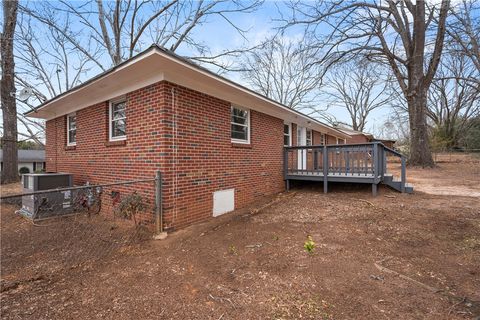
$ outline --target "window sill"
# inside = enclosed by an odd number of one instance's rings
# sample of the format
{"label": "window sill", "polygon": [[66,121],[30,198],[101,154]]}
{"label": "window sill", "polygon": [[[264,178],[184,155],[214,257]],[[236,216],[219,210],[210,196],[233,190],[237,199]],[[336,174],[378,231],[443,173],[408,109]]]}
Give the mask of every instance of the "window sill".
{"label": "window sill", "polygon": [[76,150],[76,145],[67,146],[69,145],[65,146],[65,151],[71,151]]}
{"label": "window sill", "polygon": [[105,142],[105,146],[107,147],[120,146],[124,146],[128,143],[127,142],[126,140],[120,140],[116,141],[109,141]]}
{"label": "window sill", "polygon": [[248,144],[246,143],[241,143],[231,142],[231,146],[235,148],[240,148],[251,149],[252,147],[252,146],[249,142]]}

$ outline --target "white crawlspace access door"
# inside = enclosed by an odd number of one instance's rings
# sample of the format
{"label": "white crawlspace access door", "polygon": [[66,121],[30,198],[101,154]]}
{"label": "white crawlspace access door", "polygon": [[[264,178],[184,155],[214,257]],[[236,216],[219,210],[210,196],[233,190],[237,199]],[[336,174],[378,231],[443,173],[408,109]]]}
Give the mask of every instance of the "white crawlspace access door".
{"label": "white crawlspace access door", "polygon": [[[306,149],[302,149],[304,150],[298,150],[297,153],[297,168],[300,170],[304,170],[306,169],[307,161],[307,153]],[[306,129],[307,128],[298,126],[297,129],[297,145],[300,146],[305,146],[307,141],[306,140]]]}
{"label": "white crawlspace access door", "polygon": [[235,202],[234,198],[235,190],[233,189],[226,189],[228,190],[223,190],[214,192],[213,195],[213,216],[215,217],[234,210]]}

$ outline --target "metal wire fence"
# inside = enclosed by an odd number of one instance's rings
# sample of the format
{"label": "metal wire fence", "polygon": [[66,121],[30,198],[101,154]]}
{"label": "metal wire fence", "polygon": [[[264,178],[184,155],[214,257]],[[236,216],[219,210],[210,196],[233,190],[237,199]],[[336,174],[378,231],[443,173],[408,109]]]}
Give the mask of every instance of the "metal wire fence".
{"label": "metal wire fence", "polygon": [[1,209],[1,292],[17,287],[20,283],[41,277],[46,278],[67,274],[69,270],[107,263],[126,252],[136,250],[155,233],[156,214],[161,200],[157,198],[158,182],[157,178],[104,185],[91,185],[36,192],[29,194],[10,195],[2,198]]}

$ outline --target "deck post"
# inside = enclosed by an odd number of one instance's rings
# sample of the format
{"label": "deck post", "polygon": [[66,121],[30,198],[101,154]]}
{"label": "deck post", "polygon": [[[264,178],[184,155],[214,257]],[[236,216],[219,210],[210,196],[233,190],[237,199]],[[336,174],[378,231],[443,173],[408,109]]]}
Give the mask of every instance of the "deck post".
{"label": "deck post", "polygon": [[286,148],[284,148],[284,178],[285,180],[288,174],[288,149]]}
{"label": "deck post", "polygon": [[404,156],[402,156],[401,159],[401,192],[404,193],[405,193],[406,174],[406,160]]}
{"label": "deck post", "polygon": [[373,196],[377,196],[377,185],[378,184],[374,183],[372,185],[372,194]]}
{"label": "deck post", "polygon": [[290,180],[288,179],[286,179],[286,191],[288,192],[290,189]]}
{"label": "deck post", "polygon": [[329,167],[328,160],[328,150],[326,145],[324,145],[323,148],[323,177],[324,193],[327,193],[328,191],[328,171]]}
{"label": "deck post", "polygon": [[378,167],[379,160],[378,143],[376,142],[374,142],[373,149],[373,162],[372,160],[374,178],[374,182],[376,182],[378,178],[378,174],[379,166]]}
{"label": "deck post", "polygon": [[387,160],[386,151],[383,144],[382,145],[383,165],[382,180],[383,182],[384,177],[387,172]]}

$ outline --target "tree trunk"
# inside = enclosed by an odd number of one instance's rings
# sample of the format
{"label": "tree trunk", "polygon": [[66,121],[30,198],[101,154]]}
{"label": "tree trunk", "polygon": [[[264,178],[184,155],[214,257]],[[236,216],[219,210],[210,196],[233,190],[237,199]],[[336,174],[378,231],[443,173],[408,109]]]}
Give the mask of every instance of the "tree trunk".
{"label": "tree trunk", "polygon": [[0,85],[1,102],[3,119],[3,167],[1,173],[1,184],[5,184],[18,181],[18,164],[17,141],[17,115],[15,95],[13,47],[13,38],[16,25],[18,1],[3,0],[4,25],[0,41],[2,77]]}
{"label": "tree trunk", "polygon": [[433,167],[434,163],[429,144],[429,138],[426,118],[427,102],[427,90],[422,88],[418,90],[416,94],[410,96],[407,100],[409,113],[410,135],[410,157],[407,165],[427,167]]}

